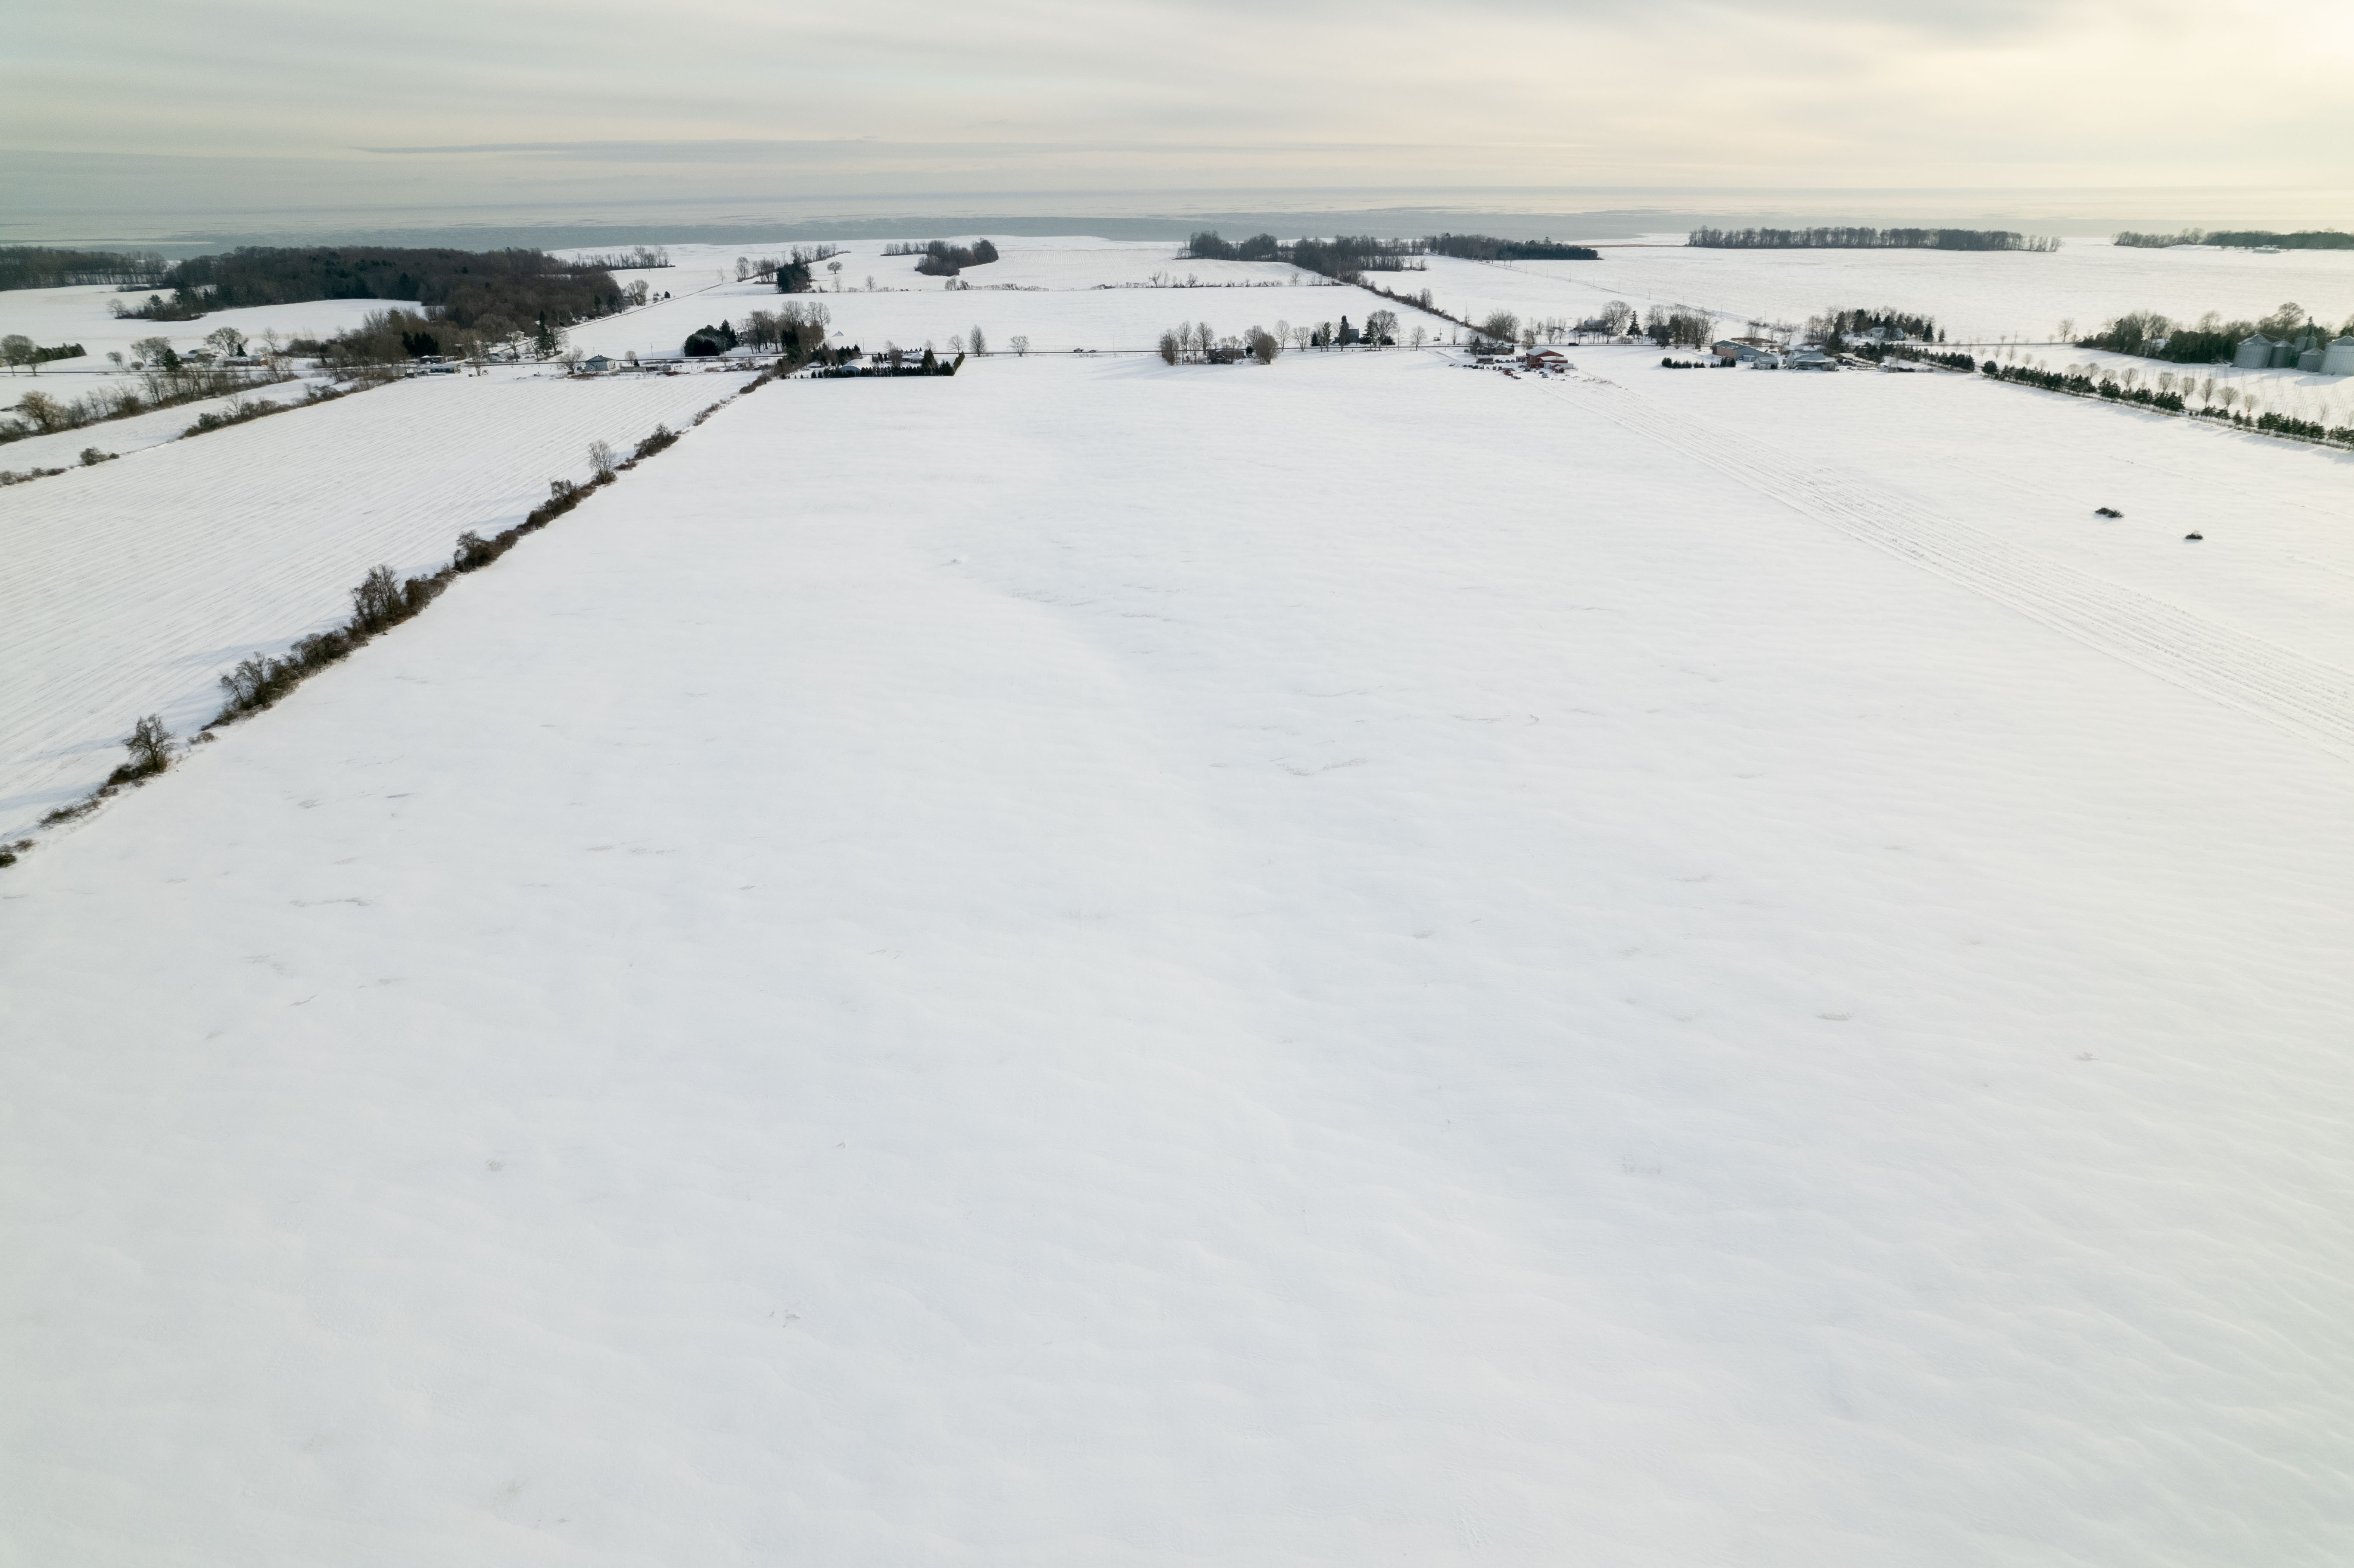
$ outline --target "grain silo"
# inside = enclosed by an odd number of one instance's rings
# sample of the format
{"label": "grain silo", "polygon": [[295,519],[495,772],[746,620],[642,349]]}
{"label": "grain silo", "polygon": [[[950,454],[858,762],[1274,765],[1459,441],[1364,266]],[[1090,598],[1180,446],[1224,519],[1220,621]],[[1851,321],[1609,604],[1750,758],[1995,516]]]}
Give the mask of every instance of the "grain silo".
{"label": "grain silo", "polygon": [[2271,341],[2261,334],[2253,334],[2237,344],[2232,366],[2239,369],[2264,368],[2270,364],[2272,352],[2274,346]]}
{"label": "grain silo", "polygon": [[2335,376],[2354,375],[2354,335],[2338,337],[2325,348],[2321,369],[2323,374]]}

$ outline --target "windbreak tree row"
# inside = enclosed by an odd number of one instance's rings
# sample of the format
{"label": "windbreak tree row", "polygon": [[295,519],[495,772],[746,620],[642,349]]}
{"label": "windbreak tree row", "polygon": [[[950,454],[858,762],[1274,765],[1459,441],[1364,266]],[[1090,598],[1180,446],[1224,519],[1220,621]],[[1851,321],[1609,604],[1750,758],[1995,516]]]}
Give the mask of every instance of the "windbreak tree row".
{"label": "windbreak tree row", "polygon": [[1889,228],[1826,226],[1799,229],[1760,228],[1727,229],[1705,227],[1690,231],[1688,247],[1734,249],[1920,249],[1947,250],[2054,252],[2061,247],[2057,237],[2027,236],[2014,231],[1949,228]]}

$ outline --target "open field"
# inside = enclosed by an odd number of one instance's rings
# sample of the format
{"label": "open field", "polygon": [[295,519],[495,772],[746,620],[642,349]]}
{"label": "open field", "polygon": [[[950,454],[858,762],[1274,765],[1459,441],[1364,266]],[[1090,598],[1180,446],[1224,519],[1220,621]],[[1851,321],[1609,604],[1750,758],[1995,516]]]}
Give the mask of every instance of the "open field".
{"label": "open field", "polygon": [[[0,1489],[26,1561],[116,1563],[1563,1562],[2321,1565],[2349,1534],[2349,460],[1958,378],[1662,373],[1654,355],[1581,352],[1588,377],[1541,385],[1408,354],[1288,355],[1271,369],[991,358],[949,381],[779,384],[738,403],[404,627],[37,852],[0,881],[0,974],[20,1044],[0,1059],[0,1298],[12,1331]],[[587,436],[545,412],[591,388],[465,383],[474,423],[551,433],[471,495],[511,510]],[[145,456],[160,463],[450,403],[440,386],[392,389]],[[175,495],[304,469],[315,441],[172,481]],[[420,561],[468,521],[451,512],[407,547]]]}
{"label": "open field", "polygon": [[[874,348],[889,342],[918,350],[929,342],[945,353],[949,340],[980,324],[997,352],[1009,351],[1013,335],[1027,335],[1034,352],[1144,350],[1177,323],[1208,319],[1224,333],[1285,319],[1304,321],[1363,315],[1369,297],[1286,264],[1173,260],[1172,244],[1052,238],[1005,239],[1002,260],[964,272],[965,290],[914,273],[915,257],[882,257],[882,241],[846,245],[839,280],[820,266],[821,291],[789,298],[825,305],[839,343]],[[589,353],[676,355],[689,333],[723,316],[740,323],[753,309],[777,309],[787,302],[769,283],[734,281],[733,258],[784,253],[779,247],[673,247],[673,267],[617,275],[676,296],[637,312],[576,328],[571,340]],[[1193,280],[1199,287],[1152,287],[1155,274],[1175,282]]]}
{"label": "open field", "polygon": [[[917,346],[981,323],[1002,350],[949,379],[779,382],[738,401],[389,633],[1,871],[0,1563],[242,1568],[889,1563],[1096,1564],[1437,1563],[2321,1568],[2354,1531],[2354,1203],[2348,1141],[2354,931],[2354,457],[1957,376],[1666,371],[1656,350],[1579,348],[1575,376],[1505,377],[1435,353],[1309,353],[1234,368],[1066,353],[1147,344],[1166,325],[1363,318],[1360,290],[1132,290],[1173,248],[1013,240],[971,289],[822,294],[845,337]],[[585,446],[684,426],[741,374],[410,381],[0,493],[0,838],[103,778],[136,714],[201,723],[227,664],[337,620],[368,567],[424,571],[587,471]],[[582,347],[652,349],[779,296],[713,275],[748,245],[643,275],[682,297],[577,331]],[[1580,286],[1530,270],[1444,261],[1390,281],[1570,315]]]}
{"label": "open field", "polygon": [[[2332,329],[2354,314],[2354,252],[2305,251],[2273,256],[2197,248],[2142,249],[2073,239],[2051,254],[1894,250],[1744,250],[1670,246],[1607,249],[1599,262],[1514,262],[1506,267],[1435,260],[1471,300],[1487,298],[1461,270],[1516,273],[1564,284],[1564,298],[1700,305],[1736,323],[1753,317],[1797,323],[1829,308],[1897,308],[1935,317],[1954,339],[2052,341],[2064,318],[2082,334],[2128,311],[2151,308],[2188,323],[2211,309],[2228,319],[2257,319],[2294,299]],[[1497,308],[1515,309],[1518,285],[1498,281]],[[1434,280],[1441,304],[1455,293]]]}
{"label": "open field", "polygon": [[[549,479],[587,477],[586,445],[596,439],[624,448],[663,420],[676,427],[745,379],[733,374],[569,382],[540,376],[406,382],[1,491],[0,495],[0,837],[11,837],[98,784],[121,759],[119,743],[138,715],[156,710],[182,735],[219,709],[218,674],[256,652],[273,652],[349,613],[347,589],[378,563],[406,575],[444,565],[458,532],[505,527],[546,496]],[[110,425],[69,433],[104,445]]]}

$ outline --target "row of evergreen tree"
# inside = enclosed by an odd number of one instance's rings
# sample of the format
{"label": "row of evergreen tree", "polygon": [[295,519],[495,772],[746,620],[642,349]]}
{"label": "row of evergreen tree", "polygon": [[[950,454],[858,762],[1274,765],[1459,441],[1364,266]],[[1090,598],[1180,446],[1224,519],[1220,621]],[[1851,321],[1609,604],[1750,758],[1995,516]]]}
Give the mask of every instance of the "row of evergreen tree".
{"label": "row of evergreen tree", "polygon": [[2354,426],[2333,427],[2274,412],[2252,412],[2231,407],[2233,389],[2226,388],[2218,399],[2191,409],[2185,393],[2201,396],[2184,376],[2179,386],[2133,386],[2134,372],[2127,371],[2122,378],[2104,374],[2097,378],[2078,368],[2054,372],[2023,365],[2002,365],[1990,358],[1982,364],[1983,374],[1995,379],[2171,413],[2182,413],[2261,432],[2354,446]]}

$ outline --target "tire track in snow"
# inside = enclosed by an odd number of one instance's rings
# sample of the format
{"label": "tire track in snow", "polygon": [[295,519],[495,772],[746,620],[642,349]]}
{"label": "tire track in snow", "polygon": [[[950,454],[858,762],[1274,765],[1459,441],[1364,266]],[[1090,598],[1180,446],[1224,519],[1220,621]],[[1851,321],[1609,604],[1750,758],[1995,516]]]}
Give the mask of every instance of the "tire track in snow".
{"label": "tire track in snow", "polygon": [[2034,553],[1895,496],[1869,490],[1830,472],[1808,468],[1738,432],[1668,410],[1606,377],[1579,376],[1548,388],[1628,430],[1666,445],[1693,461],[1729,475],[1840,532],[1948,577],[2078,641],[2176,684],[2269,721],[2346,758],[2354,758],[2354,673],[2231,629],[2147,595]]}

